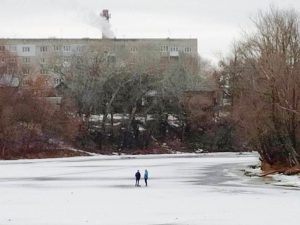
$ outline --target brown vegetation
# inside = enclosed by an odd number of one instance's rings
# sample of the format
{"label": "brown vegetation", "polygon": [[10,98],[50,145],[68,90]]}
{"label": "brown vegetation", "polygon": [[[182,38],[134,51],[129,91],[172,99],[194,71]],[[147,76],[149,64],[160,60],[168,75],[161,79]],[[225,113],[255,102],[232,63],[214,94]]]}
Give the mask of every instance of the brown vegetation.
{"label": "brown vegetation", "polygon": [[299,144],[300,132],[299,121],[300,123],[300,100],[299,96],[300,86],[300,49],[299,16],[292,10],[277,10],[272,7],[268,13],[260,13],[255,21],[256,32],[247,36],[245,39],[236,44],[232,56],[227,62],[223,61],[221,65],[223,69],[221,73],[223,77],[230,85],[228,93],[231,98],[231,106],[232,117],[238,126],[240,136],[244,140],[244,144],[250,146],[259,152],[262,162],[262,169],[268,169],[263,165],[268,165],[272,168],[288,168],[298,166],[300,161],[300,148]]}
{"label": "brown vegetation", "polygon": [[196,130],[202,127],[203,128],[211,124],[216,115],[215,114],[216,112],[215,107],[217,106],[218,90],[210,90],[208,91],[189,91],[185,92],[182,99],[182,103],[187,113],[188,117],[187,119],[191,129]]}
{"label": "brown vegetation", "polygon": [[78,127],[81,122],[70,114],[70,108],[66,109],[63,105],[59,106],[52,104],[47,97],[49,94],[49,90],[46,79],[42,76],[38,76],[36,80],[27,80],[26,85],[22,85],[25,77],[22,73],[17,57],[8,51],[5,46],[5,43],[1,43],[0,56],[0,158],[6,159],[61,156],[74,155],[80,155],[80,153],[74,153],[73,151],[63,150],[58,151],[62,142],[73,143],[78,131]]}
{"label": "brown vegetation", "polygon": [[39,98],[33,95],[31,91],[14,88],[1,88],[0,93],[0,147],[2,156],[19,154],[25,156],[30,151],[38,149],[43,150],[59,148],[60,141],[73,141],[77,133],[78,127],[78,121],[63,110],[54,110],[52,105],[44,98]]}

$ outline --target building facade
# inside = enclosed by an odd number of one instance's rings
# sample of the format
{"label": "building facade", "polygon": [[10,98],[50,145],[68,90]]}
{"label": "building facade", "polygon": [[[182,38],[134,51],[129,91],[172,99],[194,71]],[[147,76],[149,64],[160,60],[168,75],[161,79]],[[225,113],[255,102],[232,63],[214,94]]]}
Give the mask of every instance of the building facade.
{"label": "building facade", "polygon": [[[196,57],[198,56],[198,46],[197,39],[113,39],[58,39],[55,38],[51,39],[0,39],[0,64],[13,65],[13,61],[17,61],[20,69],[18,72],[24,75],[42,75],[50,77],[53,81],[53,85],[56,85],[60,83],[60,78],[54,71],[50,69],[54,56],[58,57],[64,61],[67,66],[73,56],[77,57],[84,56],[88,51],[92,51],[96,49],[101,49],[106,52],[110,56],[112,61],[120,61],[128,58],[128,54],[133,56],[138,54],[151,55],[158,58],[167,59],[179,59],[182,55]],[[17,73],[13,67],[6,66],[2,68],[2,74],[11,75]]]}

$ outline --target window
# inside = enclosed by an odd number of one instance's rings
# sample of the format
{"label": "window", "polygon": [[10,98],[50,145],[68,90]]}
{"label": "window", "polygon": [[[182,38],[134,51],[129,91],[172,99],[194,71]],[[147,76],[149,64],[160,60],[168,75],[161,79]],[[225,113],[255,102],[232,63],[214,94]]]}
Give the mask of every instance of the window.
{"label": "window", "polygon": [[16,58],[14,57],[10,57],[9,60],[10,63],[16,63]]}
{"label": "window", "polygon": [[77,52],[83,52],[84,50],[84,46],[78,46],[77,48]]}
{"label": "window", "polygon": [[192,52],[192,49],[190,47],[186,47],[185,50],[186,53],[188,53]]}
{"label": "window", "polygon": [[30,73],[30,69],[28,68],[23,68],[22,71],[24,75],[28,75]]}
{"label": "window", "polygon": [[22,50],[24,52],[30,52],[30,47],[23,47]]}
{"label": "window", "polygon": [[83,62],[83,57],[79,56],[76,57],[77,61],[78,64],[82,64]]}
{"label": "window", "polygon": [[67,63],[71,63],[71,58],[69,57],[63,57],[63,61]]}
{"label": "window", "polygon": [[16,74],[16,69],[14,68],[8,68],[7,71],[8,74]]}
{"label": "window", "polygon": [[5,51],[5,46],[0,46],[0,51]]}
{"label": "window", "polygon": [[16,52],[17,51],[17,47],[12,45],[9,47],[9,50],[12,52]]}
{"label": "window", "polygon": [[173,47],[172,46],[170,50],[174,52],[174,51],[178,51],[178,47],[174,46]]}
{"label": "window", "polygon": [[131,47],[130,51],[133,52],[137,52],[137,47]]}
{"label": "window", "polygon": [[64,57],[63,60],[63,67],[70,67],[71,63],[71,58],[69,57]]}
{"label": "window", "polygon": [[107,58],[107,62],[110,63],[116,63],[116,56],[114,55],[108,55]]}
{"label": "window", "polygon": [[55,78],[54,81],[57,86],[61,81],[61,79],[57,78]]}
{"label": "window", "polygon": [[[104,50],[104,54],[107,55],[111,52],[111,50],[107,48]],[[96,50],[95,53],[97,54]]]}
{"label": "window", "polygon": [[53,69],[54,73],[60,73],[61,72],[60,67],[55,66]]}
{"label": "window", "polygon": [[169,47],[167,46],[161,46],[161,52],[168,52],[169,51]]}
{"label": "window", "polygon": [[40,52],[47,52],[47,46],[41,46],[40,48]]}
{"label": "window", "polygon": [[61,46],[54,46],[54,51],[60,51],[61,50]]}
{"label": "window", "polygon": [[22,59],[23,63],[30,63],[30,58],[28,57],[23,57]]}
{"label": "window", "polygon": [[46,62],[45,58],[40,58],[40,63],[43,64]]}
{"label": "window", "polygon": [[23,83],[23,85],[29,85],[31,83],[29,79],[24,80],[22,81]]}
{"label": "window", "polygon": [[45,69],[41,69],[40,72],[40,74],[45,75],[49,72]]}
{"label": "window", "polygon": [[71,46],[63,46],[63,51],[67,51],[65,52],[70,51],[71,51]]}

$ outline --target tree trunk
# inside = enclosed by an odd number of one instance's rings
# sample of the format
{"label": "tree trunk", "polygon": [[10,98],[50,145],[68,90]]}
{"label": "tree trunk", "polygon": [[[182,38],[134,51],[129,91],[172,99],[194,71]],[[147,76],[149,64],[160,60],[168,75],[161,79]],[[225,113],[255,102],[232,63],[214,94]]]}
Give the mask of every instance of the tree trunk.
{"label": "tree trunk", "polygon": [[111,125],[111,140],[113,140],[114,136],[114,114],[115,113],[111,112],[111,121],[110,119]]}

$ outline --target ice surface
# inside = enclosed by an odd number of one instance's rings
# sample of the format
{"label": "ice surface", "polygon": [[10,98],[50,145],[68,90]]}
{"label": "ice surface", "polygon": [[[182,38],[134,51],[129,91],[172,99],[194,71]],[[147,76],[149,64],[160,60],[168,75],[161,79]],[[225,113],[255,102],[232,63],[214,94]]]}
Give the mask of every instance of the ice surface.
{"label": "ice surface", "polygon": [[289,176],[280,174],[276,174],[271,176],[276,182],[275,184],[281,186],[287,186],[296,187],[300,187],[300,177],[299,175]]}
{"label": "ice surface", "polygon": [[[88,224],[97,225],[226,225],[264,225],[268,224],[277,225],[298,225],[300,220],[300,191],[289,188],[267,185],[264,181],[252,183],[251,178],[242,177],[239,169],[259,162],[256,154],[247,154],[223,153],[221,154],[207,154],[144,156],[98,156],[57,159],[5,161],[0,161],[0,225],[84,225]],[[149,170],[149,186],[145,188],[143,180],[140,187],[134,187],[134,174],[138,168],[143,174],[144,168]]]}

